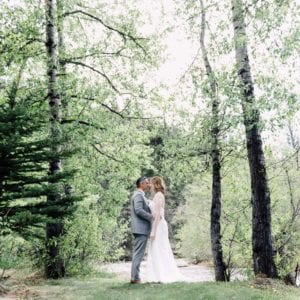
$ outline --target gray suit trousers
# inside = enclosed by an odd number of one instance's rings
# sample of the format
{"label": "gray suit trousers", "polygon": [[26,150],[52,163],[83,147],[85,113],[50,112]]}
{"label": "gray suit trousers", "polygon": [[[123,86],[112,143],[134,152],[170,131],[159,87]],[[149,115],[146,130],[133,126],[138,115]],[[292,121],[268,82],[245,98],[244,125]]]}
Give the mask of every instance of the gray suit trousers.
{"label": "gray suit trousers", "polygon": [[131,276],[131,280],[140,280],[140,274],[139,276],[140,270],[140,265],[142,261],[145,251],[148,237],[147,235],[139,234],[134,234],[134,241],[133,252],[132,261]]}

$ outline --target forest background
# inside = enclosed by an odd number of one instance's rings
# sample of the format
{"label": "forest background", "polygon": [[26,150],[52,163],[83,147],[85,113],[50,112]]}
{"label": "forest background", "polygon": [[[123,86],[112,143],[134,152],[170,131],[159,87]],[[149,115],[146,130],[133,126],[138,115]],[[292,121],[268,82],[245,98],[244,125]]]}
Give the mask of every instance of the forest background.
{"label": "forest background", "polygon": [[[255,224],[252,213],[256,203],[253,194],[253,178],[249,170],[249,136],[245,135],[245,120],[252,120],[249,131],[255,127],[261,137],[263,153],[262,159],[267,175],[266,182],[270,197],[270,234],[267,238],[273,250],[272,255],[278,276],[283,277],[295,267],[300,254],[299,102],[300,50],[299,4],[296,0],[196,1],[147,0],[105,1],[7,1],[1,0],[0,89],[0,264],[3,280],[8,269],[29,267],[44,270],[47,277],[54,278],[91,272],[93,263],[131,259],[130,196],[134,189],[134,182],[140,175],[164,177],[167,185],[167,216],[174,253],[196,263],[203,261],[218,261],[214,245],[221,246],[224,277],[229,281],[232,270],[242,267],[249,276],[256,272],[253,254]],[[248,51],[254,93],[250,107],[245,109],[243,91],[240,82],[241,72],[237,53],[242,44]],[[232,14],[240,6],[247,35],[236,35]],[[214,194],[214,186],[219,171],[219,194]],[[211,206],[218,203],[219,213],[214,214]],[[213,220],[221,226],[213,227]]]}

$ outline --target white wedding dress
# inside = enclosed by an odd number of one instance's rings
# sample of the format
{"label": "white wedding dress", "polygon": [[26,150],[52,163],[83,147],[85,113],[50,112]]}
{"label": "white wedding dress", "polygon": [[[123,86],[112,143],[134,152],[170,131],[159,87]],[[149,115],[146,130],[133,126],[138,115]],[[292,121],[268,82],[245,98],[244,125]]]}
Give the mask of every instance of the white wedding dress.
{"label": "white wedding dress", "polygon": [[[161,218],[157,226],[154,240],[150,240],[147,257],[146,264],[146,270],[145,274],[147,282],[156,282],[167,283],[179,281],[186,281],[186,279],[180,272],[176,264],[172,250],[169,242],[168,229],[168,225],[165,219],[164,213],[164,209],[162,206],[159,213]],[[153,201],[150,201],[149,206],[153,214],[155,214],[154,208],[156,199],[156,197],[160,197],[164,204],[164,198],[163,194],[159,192],[154,197]]]}

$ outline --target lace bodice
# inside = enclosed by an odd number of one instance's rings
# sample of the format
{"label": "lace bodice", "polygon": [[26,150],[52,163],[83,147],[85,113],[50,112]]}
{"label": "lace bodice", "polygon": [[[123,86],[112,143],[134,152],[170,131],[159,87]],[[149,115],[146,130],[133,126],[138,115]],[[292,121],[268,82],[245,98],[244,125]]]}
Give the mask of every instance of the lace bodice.
{"label": "lace bodice", "polygon": [[[162,202],[163,204],[164,202],[164,198],[163,194],[159,193],[155,194],[155,195],[153,200],[149,200],[149,206],[152,214],[155,216],[156,212],[155,211],[155,201],[157,201],[157,200]],[[160,210],[160,217],[163,218],[165,217],[165,212],[164,207],[161,207]]]}
{"label": "lace bodice", "polygon": [[[153,200],[151,200],[149,201],[149,205],[152,215],[156,216],[155,215],[156,213],[155,210],[155,204]],[[164,217],[165,212],[164,214],[164,208],[161,207],[160,210],[160,214],[161,218],[165,218]]]}

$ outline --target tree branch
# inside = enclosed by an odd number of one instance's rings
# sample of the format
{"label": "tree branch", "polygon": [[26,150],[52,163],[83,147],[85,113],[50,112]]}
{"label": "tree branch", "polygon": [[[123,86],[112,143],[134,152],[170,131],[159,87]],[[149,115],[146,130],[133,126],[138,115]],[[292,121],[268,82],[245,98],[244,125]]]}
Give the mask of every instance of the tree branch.
{"label": "tree branch", "polygon": [[63,119],[62,121],[61,119],[61,124],[76,123],[92,127],[102,130],[106,130],[106,128],[98,126],[98,125],[87,122],[82,120],[70,119]]}
{"label": "tree branch", "polygon": [[[90,57],[96,57],[102,55],[115,56],[119,56],[124,57],[129,59],[133,58],[132,57],[122,54],[122,51],[126,49],[127,48],[123,47],[118,50],[119,51],[113,52],[102,52],[96,51],[98,52],[91,53],[84,55],[75,57],[71,57],[66,59],[68,61],[72,61],[80,59],[82,59]],[[64,62],[63,59],[62,62]]]}
{"label": "tree branch", "polygon": [[299,154],[300,150],[300,146],[297,146],[299,147],[295,149],[295,151],[286,157],[273,163],[272,163],[267,167],[268,169],[279,164],[282,164],[283,165],[288,162],[292,159]]}
{"label": "tree branch", "polygon": [[97,145],[92,144],[92,146],[96,151],[104,156],[105,156],[117,162],[122,163],[126,163],[123,161],[118,159],[113,156],[103,152],[104,151],[102,151],[97,147],[95,146]]}
{"label": "tree branch", "polygon": [[127,94],[131,94],[129,93],[121,93],[112,82],[108,76],[104,73],[98,70],[93,67],[81,62],[69,60],[63,60],[60,62],[65,63],[72,64],[81,66],[89,69],[99,74],[106,79],[106,80],[114,91],[121,95]]}
{"label": "tree branch", "polygon": [[[161,117],[148,117],[150,118],[144,117],[140,117],[128,116],[124,116],[122,113],[123,110],[124,112],[124,109],[120,112],[103,103],[99,103],[100,105],[108,110],[113,113],[119,116],[123,119],[135,119],[148,120],[160,118]],[[75,95],[71,95],[71,98],[80,98],[86,100],[95,101],[96,99],[97,98],[91,97],[82,97]]]}
{"label": "tree branch", "polygon": [[67,12],[62,15],[64,17],[70,16],[76,14],[82,14],[91,18],[99,22],[105,27],[110,30],[115,32],[119,34],[124,40],[125,42],[128,38],[129,39],[135,43],[138,48],[142,49],[142,50],[146,56],[147,54],[145,50],[142,45],[138,42],[138,40],[142,40],[146,38],[135,37],[130,34],[126,33],[107,24],[100,18],[92,14],[82,10],[75,10],[73,11]]}

